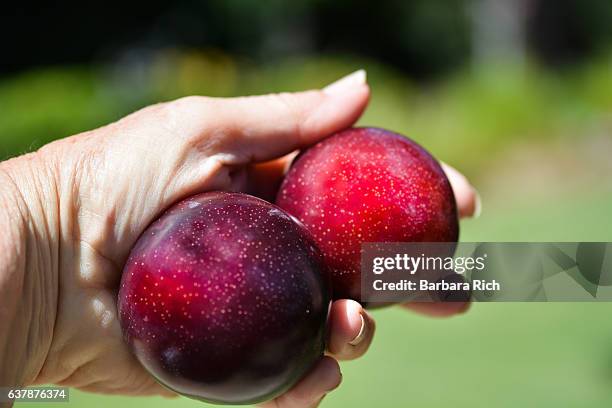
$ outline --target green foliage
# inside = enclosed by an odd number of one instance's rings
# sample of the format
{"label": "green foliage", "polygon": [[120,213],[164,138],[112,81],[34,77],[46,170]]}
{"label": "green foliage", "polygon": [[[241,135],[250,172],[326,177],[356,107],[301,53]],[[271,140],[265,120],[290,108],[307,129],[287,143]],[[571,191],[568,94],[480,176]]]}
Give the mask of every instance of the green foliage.
{"label": "green foliage", "polygon": [[424,86],[411,81],[392,69],[372,61],[347,57],[297,58],[266,66],[254,66],[247,61],[238,61],[222,53],[167,50],[138,65],[120,65],[115,67],[46,69],[28,72],[0,82],[0,157],[15,155],[34,149],[51,140],[102,125],[147,104],[193,94],[224,96],[298,90],[322,86],[351,71],[363,67],[367,68],[373,93],[369,109],[360,123],[390,128],[406,134],[422,143],[441,158],[475,171],[487,156],[519,140],[550,138],[576,132],[594,122],[605,120],[612,108],[612,80],[610,75],[611,59],[602,59],[575,71],[553,75],[534,66],[481,66],[462,71],[444,81]]}
{"label": "green foliage", "polygon": [[0,110],[2,114],[0,121],[0,157],[18,154],[34,149],[54,139],[102,124],[101,120],[113,118],[111,107],[96,96],[97,78],[82,69],[49,69],[43,71],[26,73],[0,83]]}

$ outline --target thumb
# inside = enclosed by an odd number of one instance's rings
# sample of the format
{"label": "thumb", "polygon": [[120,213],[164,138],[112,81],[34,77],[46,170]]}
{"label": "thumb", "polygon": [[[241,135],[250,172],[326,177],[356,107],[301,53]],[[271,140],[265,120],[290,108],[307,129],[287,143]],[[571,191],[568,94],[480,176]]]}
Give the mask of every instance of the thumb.
{"label": "thumb", "polygon": [[186,109],[184,116],[190,118],[192,135],[198,138],[216,153],[229,158],[230,164],[240,164],[270,160],[287,154],[295,150],[312,144],[335,132],[351,126],[364,111],[369,99],[369,88],[367,84],[365,71],[359,70],[322,89],[296,93],[286,93],[234,98],[219,98],[191,97],[173,102],[181,104],[181,110]]}

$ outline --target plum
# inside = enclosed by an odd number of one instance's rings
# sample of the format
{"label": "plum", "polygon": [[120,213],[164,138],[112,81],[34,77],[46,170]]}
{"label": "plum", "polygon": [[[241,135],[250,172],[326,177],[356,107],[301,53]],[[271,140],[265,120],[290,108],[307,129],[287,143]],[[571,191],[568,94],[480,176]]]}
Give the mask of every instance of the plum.
{"label": "plum", "polygon": [[277,196],[276,204],[302,221],[314,236],[322,251],[331,274],[333,298],[350,298],[362,302],[360,268],[361,246],[362,242],[457,242],[459,231],[457,209],[452,189],[446,176],[439,164],[426,150],[410,139],[387,130],[375,128],[350,128],[323,140],[297,157],[284,179]]}
{"label": "plum", "polygon": [[182,395],[214,403],[251,404],[271,399],[290,388],[321,357],[324,350],[326,320],[330,301],[330,292],[322,256],[309,232],[296,220],[274,205],[246,194],[213,192],[191,197],[171,207],[143,233],[132,250],[123,272],[118,299],[119,318],[125,340],[139,361],[161,384]]}

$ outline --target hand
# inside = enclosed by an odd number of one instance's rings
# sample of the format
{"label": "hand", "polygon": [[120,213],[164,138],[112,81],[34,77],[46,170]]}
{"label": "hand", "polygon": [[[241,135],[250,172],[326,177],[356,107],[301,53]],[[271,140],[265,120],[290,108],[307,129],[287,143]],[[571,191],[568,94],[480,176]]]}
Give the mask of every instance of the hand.
{"label": "hand", "polygon": [[[365,109],[369,95],[364,73],[359,71],[322,90],[299,93],[225,99],[189,97],[148,107],[107,126],[49,144],[36,153],[1,163],[0,176],[10,186],[3,199],[16,209],[7,222],[24,227],[13,234],[10,253],[27,253],[23,265],[21,292],[7,292],[0,278],[0,294],[13,293],[14,306],[32,320],[23,327],[18,327],[5,342],[14,346],[15,356],[0,355],[0,362],[15,362],[11,378],[0,378],[15,384],[54,383],[96,392],[141,395],[154,394],[173,395],[152,379],[129,352],[123,341],[117,319],[116,298],[122,267],[132,246],[145,228],[171,204],[190,195],[212,190],[234,190],[264,196],[272,191],[288,158],[278,159],[353,124]],[[355,301],[340,300],[333,303],[329,323],[328,354],[291,390],[267,405],[282,407],[315,406],[326,393],[338,386],[342,377],[336,360],[356,358],[367,350],[374,332],[374,320]],[[458,199],[462,214],[473,212],[474,202],[473,190],[457,172],[447,169]],[[0,260],[0,275],[3,265],[21,265],[17,260]],[[11,274],[20,275],[16,267]]]}

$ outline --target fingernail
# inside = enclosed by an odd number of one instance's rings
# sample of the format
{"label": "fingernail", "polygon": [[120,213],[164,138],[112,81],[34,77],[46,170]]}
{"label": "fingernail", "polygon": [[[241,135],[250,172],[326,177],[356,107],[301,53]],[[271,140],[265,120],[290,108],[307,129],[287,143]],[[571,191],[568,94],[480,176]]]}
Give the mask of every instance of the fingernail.
{"label": "fingernail", "polygon": [[475,206],[472,218],[476,218],[480,217],[482,210],[482,204],[480,195],[477,190],[474,190],[475,194]]}
{"label": "fingernail", "polygon": [[361,322],[361,324],[359,332],[355,338],[348,343],[351,345],[356,346],[362,342],[365,337],[366,332],[365,327],[365,320],[362,314],[360,314]]}
{"label": "fingernail", "polygon": [[336,95],[341,94],[354,87],[365,84],[367,76],[365,70],[360,69],[338,80],[327,86],[323,90],[324,92],[331,95]]}

